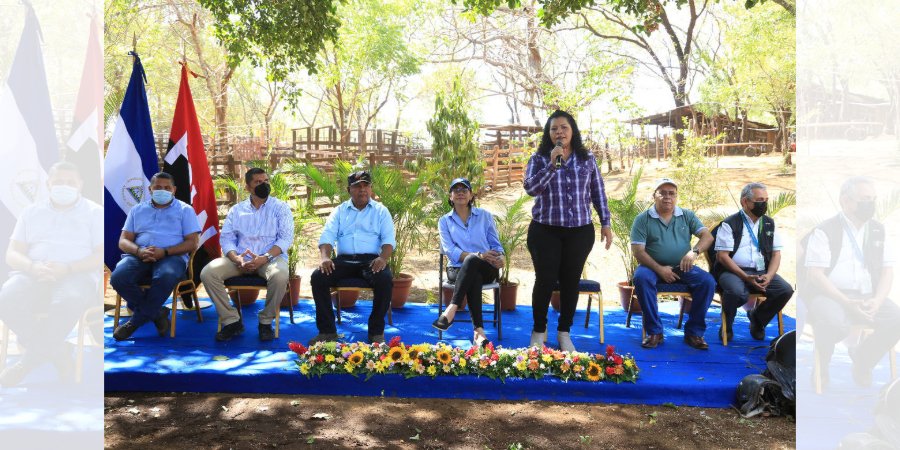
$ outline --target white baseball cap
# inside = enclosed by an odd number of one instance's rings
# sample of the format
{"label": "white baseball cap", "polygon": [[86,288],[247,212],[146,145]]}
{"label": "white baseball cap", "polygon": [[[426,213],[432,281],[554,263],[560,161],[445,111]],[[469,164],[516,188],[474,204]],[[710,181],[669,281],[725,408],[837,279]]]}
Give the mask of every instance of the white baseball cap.
{"label": "white baseball cap", "polygon": [[654,187],[653,192],[655,193],[661,186],[666,184],[670,184],[677,188],[677,183],[671,179],[669,178],[662,178],[658,180],[657,180]]}

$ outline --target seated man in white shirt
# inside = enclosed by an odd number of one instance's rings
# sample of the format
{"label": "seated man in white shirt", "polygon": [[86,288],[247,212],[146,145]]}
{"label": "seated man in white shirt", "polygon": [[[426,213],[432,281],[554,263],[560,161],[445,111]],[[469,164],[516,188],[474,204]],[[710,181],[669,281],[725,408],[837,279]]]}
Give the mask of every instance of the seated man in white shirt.
{"label": "seated man in white shirt", "polygon": [[[760,183],[749,183],[742,189],[740,201],[742,210],[724,220],[717,231],[715,243],[716,259],[712,272],[722,291],[722,303],[725,314],[729,341],[733,338],[733,323],[737,308],[745,304],[750,293],[764,294],[767,299],[748,313],[751,338],[758,340],[764,340],[766,326],[788,302],[794,293],[793,289],[777,272],[780,266],[782,243],[774,221],[767,215],[768,195],[766,187]],[[723,338],[721,328],[718,337]]]}
{"label": "seated man in white shirt", "polygon": [[810,319],[815,331],[815,344],[818,351],[823,385],[828,383],[828,368],[835,344],[845,338],[854,326],[861,326],[875,330],[857,345],[850,348],[850,356],[854,363],[852,374],[856,384],[868,387],[872,382],[872,370],[877,362],[900,341],[900,308],[887,297],[891,288],[896,254],[886,237],[884,225],[874,220],[876,193],[874,182],[867,177],[853,177],[842,185],[840,196],[841,213],[821,223],[811,234],[807,245],[805,263],[810,290],[805,290],[811,299],[808,306]]}
{"label": "seated man in white shirt", "polygon": [[55,365],[64,381],[73,378],[74,361],[70,349],[64,343],[65,338],[90,305],[99,304],[99,270],[102,264],[103,242],[103,211],[101,207],[81,196],[82,180],[76,166],[65,161],[53,165],[48,172],[49,200],[39,201],[24,210],[16,223],[6,255],[6,260],[12,270],[11,276],[0,291],[0,319],[16,334],[20,347],[24,347],[22,358],[0,374],[0,386],[7,387],[20,383],[29,372],[48,361]]}

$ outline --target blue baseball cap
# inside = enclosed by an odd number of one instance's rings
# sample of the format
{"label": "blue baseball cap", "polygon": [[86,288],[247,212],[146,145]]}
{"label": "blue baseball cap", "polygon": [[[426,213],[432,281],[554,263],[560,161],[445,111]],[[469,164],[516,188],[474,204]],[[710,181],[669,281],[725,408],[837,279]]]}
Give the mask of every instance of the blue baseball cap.
{"label": "blue baseball cap", "polygon": [[465,178],[457,178],[451,181],[448,191],[453,189],[453,187],[459,184],[466,186],[471,192],[472,188],[471,183]]}

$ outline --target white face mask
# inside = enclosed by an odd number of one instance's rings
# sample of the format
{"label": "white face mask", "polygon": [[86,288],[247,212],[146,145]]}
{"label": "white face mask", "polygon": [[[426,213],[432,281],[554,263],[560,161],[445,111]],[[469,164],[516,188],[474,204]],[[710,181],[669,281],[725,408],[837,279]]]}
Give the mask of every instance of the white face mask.
{"label": "white face mask", "polygon": [[54,185],[50,187],[50,198],[53,203],[62,206],[67,206],[73,204],[78,198],[79,194],[77,189],[71,186],[63,185]]}

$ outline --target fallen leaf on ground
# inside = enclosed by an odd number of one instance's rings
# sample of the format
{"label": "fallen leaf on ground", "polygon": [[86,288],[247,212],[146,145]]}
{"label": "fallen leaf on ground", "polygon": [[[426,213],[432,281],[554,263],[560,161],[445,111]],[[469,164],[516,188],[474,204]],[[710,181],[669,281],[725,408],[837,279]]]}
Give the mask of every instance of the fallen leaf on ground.
{"label": "fallen leaf on ground", "polygon": [[291,406],[298,406],[300,405],[300,401],[298,400],[292,400],[290,403]]}
{"label": "fallen leaf on ground", "polygon": [[312,416],[312,419],[317,420],[328,420],[332,417],[329,414],[325,413],[317,413]]}
{"label": "fallen leaf on ground", "polygon": [[131,408],[125,411],[134,415],[140,414],[140,410],[137,408],[133,408],[135,407]]}

